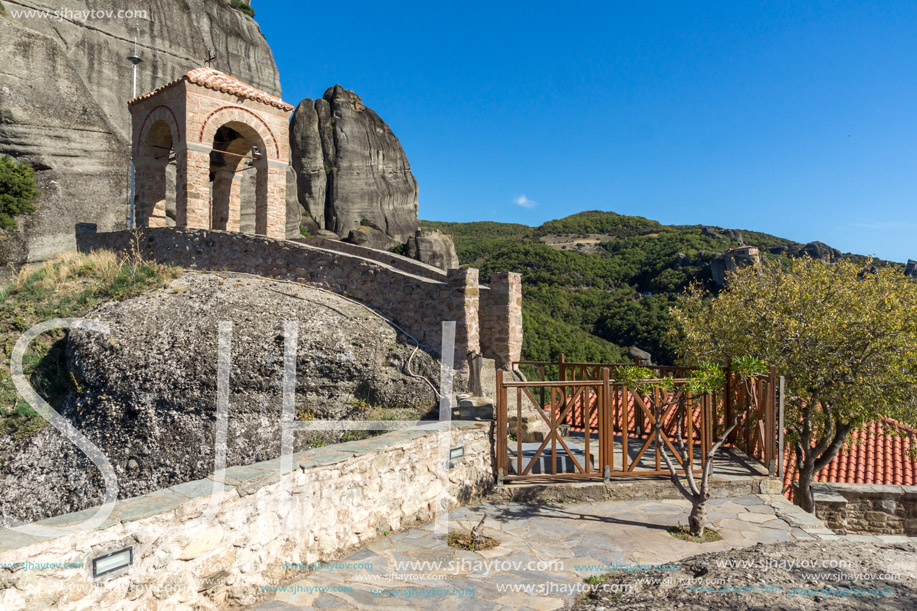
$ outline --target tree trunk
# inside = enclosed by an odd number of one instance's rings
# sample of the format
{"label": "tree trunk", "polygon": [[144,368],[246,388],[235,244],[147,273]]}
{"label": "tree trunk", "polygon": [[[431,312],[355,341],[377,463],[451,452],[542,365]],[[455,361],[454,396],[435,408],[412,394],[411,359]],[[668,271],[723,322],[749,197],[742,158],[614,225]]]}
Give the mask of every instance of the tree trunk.
{"label": "tree trunk", "polygon": [[691,536],[702,536],[706,526],[707,520],[706,499],[702,497],[699,499],[692,499],[692,510],[688,519]]}
{"label": "tree trunk", "polygon": [[814,465],[809,465],[804,462],[800,468],[797,487],[794,494],[794,503],[809,513],[815,513],[815,505],[811,485],[814,479]]}

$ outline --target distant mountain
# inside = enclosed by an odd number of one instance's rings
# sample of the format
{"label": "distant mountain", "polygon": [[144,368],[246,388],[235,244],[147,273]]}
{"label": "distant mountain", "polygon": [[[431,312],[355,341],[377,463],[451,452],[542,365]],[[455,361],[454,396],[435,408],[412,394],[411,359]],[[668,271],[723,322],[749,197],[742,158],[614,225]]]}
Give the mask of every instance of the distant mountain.
{"label": "distant mountain", "polygon": [[[524,360],[554,360],[562,351],[569,360],[597,362],[628,362],[627,349],[633,345],[650,352],[657,363],[672,364],[676,358],[667,336],[670,309],[687,286],[696,280],[703,283],[712,291],[718,290],[723,273],[744,251],[726,252],[741,246],[756,246],[763,258],[811,256],[830,262],[845,257],[865,261],[865,256],[841,253],[818,241],[805,245],[764,233],[699,225],[665,225],[650,219],[601,211],[585,211],[535,227],[518,224],[487,222],[466,223],[421,221],[425,225],[452,235],[461,265],[479,268],[484,279],[493,271],[513,271],[523,273]],[[900,265],[877,260],[876,265]]]}

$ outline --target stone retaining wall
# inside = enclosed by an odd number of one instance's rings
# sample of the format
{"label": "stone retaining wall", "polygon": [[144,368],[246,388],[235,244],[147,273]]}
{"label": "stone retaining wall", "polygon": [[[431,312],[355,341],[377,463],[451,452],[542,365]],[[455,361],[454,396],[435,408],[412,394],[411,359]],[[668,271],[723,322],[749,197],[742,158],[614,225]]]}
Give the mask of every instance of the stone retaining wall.
{"label": "stone retaining wall", "polygon": [[444,270],[404,256],[376,249],[322,237],[295,238],[294,241],[330,250],[351,254],[380,262],[405,272],[434,280],[445,281],[448,275]]}
{"label": "stone retaining wall", "polygon": [[831,530],[838,534],[895,535],[917,536],[917,486],[821,483],[813,484],[817,516],[822,519]]}
{"label": "stone retaining wall", "polygon": [[[449,434],[448,447],[464,446],[464,456],[452,463],[449,471],[436,469],[440,461],[440,435],[433,424],[293,454],[292,472],[280,475],[280,459],[226,469],[226,489],[213,497],[217,510],[211,519],[206,513],[213,488],[212,479],[189,482],[140,497],[119,501],[112,515],[97,529],[45,539],[8,530],[0,531],[0,567],[12,563],[32,563],[28,567],[0,571],[0,609],[169,609],[184,608],[221,609],[234,604],[252,604],[276,594],[261,588],[284,585],[302,572],[281,563],[303,564],[330,560],[376,537],[432,518],[437,494],[446,489],[450,508],[465,503],[493,485],[491,423],[453,422]],[[91,559],[130,547],[134,561],[128,568],[94,579]],[[73,525],[94,516],[96,508],[37,522],[43,526]],[[64,563],[80,564],[81,568],[44,568]]]}
{"label": "stone retaining wall", "polygon": [[[203,270],[240,272],[315,285],[361,301],[377,309],[437,353],[441,347],[442,321],[456,321],[455,367],[463,373],[467,372],[467,352],[480,352],[501,362],[518,360],[522,341],[521,288],[518,274],[495,274],[496,285],[487,292],[486,303],[479,304],[480,289],[477,269],[454,269],[442,274],[439,280],[407,272],[383,262],[381,254],[374,260],[339,250],[329,250],[315,245],[234,232],[181,228],[150,228],[142,230],[139,240],[129,231],[96,233],[93,225],[78,225],[77,245],[82,252],[103,248],[129,254],[137,249],[145,259]],[[480,329],[483,325],[487,337],[481,342]]]}

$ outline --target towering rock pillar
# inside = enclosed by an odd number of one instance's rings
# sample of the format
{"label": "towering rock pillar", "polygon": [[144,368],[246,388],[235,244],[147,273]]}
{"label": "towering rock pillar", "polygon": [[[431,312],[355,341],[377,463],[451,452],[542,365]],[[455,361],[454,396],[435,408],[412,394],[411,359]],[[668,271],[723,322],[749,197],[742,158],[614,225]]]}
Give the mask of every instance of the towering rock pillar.
{"label": "towering rock pillar", "polygon": [[400,142],[386,123],[353,92],[337,85],[327,90],[321,100],[302,100],[294,114],[291,129],[292,165],[297,174],[300,204],[320,229],[330,230],[342,238],[376,247],[404,243],[418,230],[418,186]]}

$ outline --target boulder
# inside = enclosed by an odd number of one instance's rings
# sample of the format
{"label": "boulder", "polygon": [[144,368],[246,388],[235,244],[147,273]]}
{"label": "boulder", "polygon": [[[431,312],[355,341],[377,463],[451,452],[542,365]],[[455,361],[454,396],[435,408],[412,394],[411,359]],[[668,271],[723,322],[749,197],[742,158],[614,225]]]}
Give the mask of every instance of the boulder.
{"label": "boulder", "polygon": [[327,90],[321,100],[302,100],[293,116],[290,135],[293,166],[298,178],[300,203],[318,224],[344,238],[364,224],[375,227],[398,244],[404,243],[418,229],[418,186],[400,142],[386,123],[353,92],[336,85]]}
{"label": "boulder", "polygon": [[701,235],[717,239],[721,239],[724,237],[718,233],[714,227],[706,226],[701,226]]}
{"label": "boulder", "polygon": [[917,277],[917,261],[909,259],[906,266],[905,275],[911,277]]}
{"label": "boulder", "polygon": [[652,357],[650,353],[635,346],[629,348],[628,352],[628,356],[635,362],[639,359],[641,366],[649,366],[653,365],[652,361]]}
{"label": "boulder", "polygon": [[[280,95],[279,75],[270,49],[254,20],[225,3],[208,0],[186,0],[182,2],[135,2],[111,0],[102,7],[92,0],[73,0],[65,5],[73,13],[92,9],[146,11],[148,16],[133,18],[53,19],[15,16],[10,9],[0,17],[0,57],[4,58],[0,91],[0,152],[22,160],[39,169],[37,179],[41,192],[36,213],[21,218],[18,230],[0,232],[0,265],[42,261],[75,247],[74,225],[81,222],[95,223],[101,232],[125,228],[128,214],[129,165],[131,120],[125,101],[132,97],[131,67],[125,58],[132,51],[132,41],[137,38],[139,55],[145,60],[137,69],[137,93],[147,92],[181,76],[212,53],[216,58],[213,66],[273,95]],[[61,12],[61,3],[50,0],[33,0],[13,7]]]}
{"label": "boulder", "polygon": [[[217,329],[222,320],[232,323],[227,456],[228,465],[243,465],[275,458],[280,455],[284,321],[298,321],[295,410],[300,420],[381,419],[380,415],[367,415],[369,407],[411,409],[422,414],[436,413],[437,400],[430,383],[410,372],[437,383],[440,368],[434,358],[369,309],[334,294],[308,287],[241,276],[188,273],[165,287],[122,302],[108,302],[93,309],[87,318],[109,322],[110,335],[73,329],[69,334],[66,365],[81,389],[68,398],[60,412],[99,448],[117,471],[120,498],[132,497],[191,480],[202,479],[213,473],[218,368]],[[48,425],[25,441],[0,436],[0,479],[4,484],[0,505],[4,515],[31,520],[99,505],[103,492],[98,471],[80,450]],[[341,433],[302,432],[294,434],[295,452],[316,445],[316,438],[328,443],[338,442]]]}
{"label": "boulder", "polygon": [[459,267],[459,260],[451,237],[434,228],[422,227],[412,236],[408,239],[405,245],[405,252],[406,256],[416,259],[422,262],[444,270],[455,269]]}
{"label": "boulder", "polygon": [[355,244],[380,250],[388,250],[399,243],[378,228],[366,225],[361,225],[349,233],[345,241]]}

